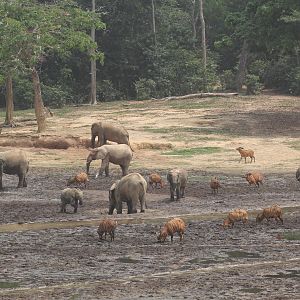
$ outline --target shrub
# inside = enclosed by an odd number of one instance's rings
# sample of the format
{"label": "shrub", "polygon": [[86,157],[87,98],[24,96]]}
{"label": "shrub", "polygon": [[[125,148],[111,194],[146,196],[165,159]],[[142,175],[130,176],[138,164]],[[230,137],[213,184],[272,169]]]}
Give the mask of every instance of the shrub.
{"label": "shrub", "polygon": [[291,94],[300,95],[300,67],[295,67],[291,72],[288,77],[288,81],[289,91]]}
{"label": "shrub", "polygon": [[67,88],[59,86],[59,85],[50,86],[42,84],[41,87],[43,101],[45,105],[51,107],[56,108],[60,108],[64,106],[70,99],[70,97],[71,91],[68,91]]}
{"label": "shrub", "polygon": [[114,88],[113,83],[109,80],[103,80],[100,82],[98,82],[97,87],[97,98],[101,101],[110,101],[119,100],[123,97],[121,97],[121,93],[116,89]]}
{"label": "shrub", "polygon": [[246,76],[245,82],[247,89],[247,94],[250,95],[256,95],[260,93],[262,89],[263,85],[259,82],[259,76],[253,74],[249,74],[247,75]]}
{"label": "shrub", "polygon": [[150,98],[155,96],[155,92],[156,86],[155,80],[142,78],[135,82],[135,88],[137,96],[137,99],[141,100],[150,99]]}
{"label": "shrub", "polygon": [[233,72],[232,70],[224,70],[220,77],[222,88],[224,90],[235,90],[236,88],[236,77]]}

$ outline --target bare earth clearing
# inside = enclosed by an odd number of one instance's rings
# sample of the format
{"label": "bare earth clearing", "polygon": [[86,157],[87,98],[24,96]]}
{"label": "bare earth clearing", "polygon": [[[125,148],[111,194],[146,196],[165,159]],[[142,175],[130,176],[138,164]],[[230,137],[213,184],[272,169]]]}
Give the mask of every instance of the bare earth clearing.
{"label": "bare earth clearing", "polygon": [[[4,175],[4,191],[0,193],[0,251],[1,259],[0,282],[0,299],[174,299],[300,299],[299,287],[300,267],[300,185],[295,178],[295,171],[300,165],[300,97],[266,95],[257,97],[208,98],[184,101],[155,101],[106,103],[93,107],[84,106],[54,110],[54,117],[49,119],[49,128],[45,137],[50,140],[61,136],[75,144],[66,150],[33,147],[23,148],[34,138],[38,138],[32,111],[18,112],[16,120],[20,126],[12,129],[3,128],[0,137],[0,152],[18,146],[27,151],[31,159],[28,180],[29,188],[16,190],[17,178]],[[112,165],[110,178],[90,178],[83,205],[76,213],[59,214],[59,195],[69,177],[84,168],[88,150],[83,146],[90,135],[91,122],[104,119],[123,124],[129,131],[131,142],[135,150],[131,171],[136,171],[147,177],[153,170],[161,173],[164,178],[168,169],[179,166],[189,169],[189,182],[186,192],[186,197],[178,202],[170,202],[168,186],[155,190],[149,189],[147,200],[148,208],[145,214],[127,215],[113,215],[119,222],[114,242],[99,242],[96,231],[99,220],[108,216],[108,190],[111,184],[122,175],[119,168]],[[173,245],[169,240],[163,244],[156,243],[155,233],[168,218],[175,215],[183,218],[188,225],[183,243],[175,236]],[[274,221],[255,224],[255,217],[258,211],[275,203],[284,208],[284,225],[278,224]],[[238,223],[233,229],[223,230],[220,226],[228,211],[240,207],[250,211],[250,222],[244,226]],[[259,170],[266,175],[264,186],[258,188],[249,186],[241,176],[251,170]],[[257,163],[251,164],[239,163],[238,146],[254,149]],[[211,175],[218,175],[223,187],[216,196],[212,196],[209,185]],[[92,173],[99,166],[99,162],[92,162]]]}

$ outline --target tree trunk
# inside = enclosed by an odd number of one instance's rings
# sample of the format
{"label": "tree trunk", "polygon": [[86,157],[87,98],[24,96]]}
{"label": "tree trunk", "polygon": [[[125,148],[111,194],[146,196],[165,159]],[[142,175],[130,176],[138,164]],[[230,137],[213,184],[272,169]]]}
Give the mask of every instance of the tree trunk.
{"label": "tree trunk", "polygon": [[156,33],[156,29],[155,14],[155,9],[154,0],[152,0],[152,21],[153,33],[154,39],[155,53],[156,51],[157,46]]}
{"label": "tree trunk", "polygon": [[204,68],[206,71],[207,62],[207,58],[206,41],[206,34],[205,23],[203,11],[203,0],[199,0],[200,10],[200,18],[201,24],[202,38],[202,42],[203,62]]}
{"label": "tree trunk", "polygon": [[[97,104],[96,93],[96,60],[93,58],[91,58],[91,99],[90,103],[93,105]],[[92,27],[91,32],[91,38],[94,43],[95,41],[95,27]],[[92,0],[92,11],[95,12],[95,0]],[[91,54],[94,54],[94,50],[93,49]]]}
{"label": "tree trunk", "polygon": [[12,127],[14,126],[13,115],[14,108],[13,97],[13,89],[12,76],[9,74],[6,79],[6,116],[4,125],[10,126]]}
{"label": "tree trunk", "polygon": [[37,121],[38,127],[38,133],[44,132],[46,129],[46,117],[45,115],[43,101],[42,102],[41,88],[39,76],[37,71],[35,67],[32,70],[32,76],[34,91],[34,103],[35,113]]}
{"label": "tree trunk", "polygon": [[246,74],[246,69],[248,54],[248,44],[246,40],[244,40],[241,52],[239,59],[238,71],[237,76],[236,85],[238,93],[239,92],[242,90],[242,86],[244,82]]}
{"label": "tree trunk", "polygon": [[194,50],[196,48],[196,44],[197,32],[196,26],[198,18],[198,13],[196,13],[196,0],[192,0],[191,16],[192,26],[192,36],[193,46]]}

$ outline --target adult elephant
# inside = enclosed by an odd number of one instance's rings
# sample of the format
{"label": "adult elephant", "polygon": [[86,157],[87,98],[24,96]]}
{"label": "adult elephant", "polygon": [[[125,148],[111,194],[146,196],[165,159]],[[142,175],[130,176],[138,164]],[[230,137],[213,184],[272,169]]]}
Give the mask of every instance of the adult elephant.
{"label": "adult elephant", "polygon": [[115,207],[118,215],[122,213],[122,202],[126,202],[128,209],[128,214],[137,213],[137,206],[139,202],[140,204],[142,213],[145,212],[146,204],[146,199],[147,183],[145,179],[138,173],[132,173],[125,176],[120,180],[116,181],[111,187],[109,191],[109,215],[113,214]]}
{"label": "adult elephant", "polygon": [[90,164],[93,160],[102,159],[101,166],[96,176],[96,179],[100,175],[102,175],[105,169],[105,175],[109,177],[109,163],[120,165],[122,172],[123,176],[127,175],[130,163],[132,159],[133,155],[131,148],[125,144],[116,144],[112,145],[104,145],[100,147],[94,149],[90,149],[90,154],[88,155],[86,164],[87,170],[88,175],[89,171]]}
{"label": "adult elephant", "polygon": [[167,179],[170,185],[170,198],[173,202],[174,200],[174,194],[176,191],[176,200],[180,200],[179,199],[184,197],[184,194],[187,182],[188,175],[186,170],[182,169],[172,169],[174,170],[170,170],[167,175]]}
{"label": "adult elephant", "polygon": [[17,187],[27,187],[27,181],[26,176],[29,169],[29,161],[26,155],[23,151],[19,150],[10,150],[12,151],[1,152],[0,155],[0,187],[1,191],[3,188],[2,180],[3,174],[13,175],[17,175],[19,178],[19,182]]}
{"label": "adult elephant", "polygon": [[126,144],[130,146],[129,139],[129,135],[126,129],[122,126],[112,124],[108,122],[96,122],[98,123],[93,123],[91,127],[91,144],[92,148],[95,148],[95,140],[98,136],[98,140],[99,146],[106,144],[107,140],[118,143],[119,144]]}

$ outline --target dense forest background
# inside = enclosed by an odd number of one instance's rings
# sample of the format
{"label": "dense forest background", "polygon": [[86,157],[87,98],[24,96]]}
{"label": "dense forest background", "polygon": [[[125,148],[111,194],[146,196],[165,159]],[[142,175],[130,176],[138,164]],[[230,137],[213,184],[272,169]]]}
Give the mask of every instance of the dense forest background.
{"label": "dense forest background", "polygon": [[[91,54],[97,61],[97,101],[110,101],[124,99],[144,99],[186,94],[204,91],[229,91],[238,90],[245,84],[248,93],[258,93],[263,87],[275,89],[292,94],[300,94],[300,0],[211,0],[203,2],[206,37],[207,59],[206,67],[203,62],[202,32],[199,5],[199,0],[96,0],[96,13],[91,13],[91,1],[82,0],[72,1],[6,1],[0,0],[1,27],[0,32],[0,106],[4,107],[8,74],[12,77],[14,105],[20,109],[33,107],[34,99],[34,90],[32,82],[32,71],[36,70],[39,76],[42,96],[45,105],[52,107],[60,107],[66,104],[77,103],[88,103],[90,99],[90,64]],[[96,28],[96,45],[88,40],[92,25]]]}

